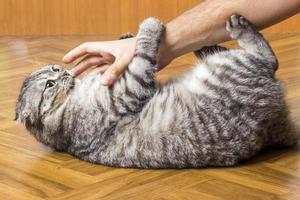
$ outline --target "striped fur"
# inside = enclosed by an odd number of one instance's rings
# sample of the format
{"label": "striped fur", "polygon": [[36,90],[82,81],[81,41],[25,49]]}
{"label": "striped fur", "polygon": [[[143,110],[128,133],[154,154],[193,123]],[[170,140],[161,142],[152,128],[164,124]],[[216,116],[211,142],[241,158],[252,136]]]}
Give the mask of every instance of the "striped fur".
{"label": "striped fur", "polygon": [[[96,163],[118,167],[157,168],[180,168],[214,166],[232,166],[255,155],[262,150],[269,147],[282,147],[294,144],[297,140],[296,132],[289,118],[288,109],[284,99],[284,92],[281,84],[275,77],[275,72],[277,68],[277,60],[267,41],[256,30],[253,25],[241,16],[233,15],[227,22],[227,29],[231,37],[237,40],[242,48],[234,50],[215,47],[207,47],[196,52],[203,61],[190,72],[161,86],[157,86],[155,79],[156,65],[160,39],[164,31],[164,27],[158,19],[151,18],[146,20],[141,24],[137,39],[135,55],[128,69],[112,87],[105,87],[100,84],[100,75],[90,75],[81,80],[69,81],[72,86],[64,90],[62,78],[64,73],[63,69],[59,72],[54,72],[49,65],[33,74],[24,82],[18,101],[16,111],[16,119],[24,123],[37,139],[47,145],[59,150],[65,151],[81,159]],[[45,81],[51,78],[58,82],[52,89],[44,89]]]}

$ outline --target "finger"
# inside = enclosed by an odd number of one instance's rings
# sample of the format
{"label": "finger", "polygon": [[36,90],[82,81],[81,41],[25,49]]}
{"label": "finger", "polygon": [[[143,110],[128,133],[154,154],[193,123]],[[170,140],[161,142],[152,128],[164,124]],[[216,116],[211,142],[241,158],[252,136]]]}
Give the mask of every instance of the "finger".
{"label": "finger", "polygon": [[96,68],[92,70],[91,73],[92,74],[102,74],[108,69],[110,65],[106,64],[102,64],[104,65],[99,65],[95,67]]}
{"label": "finger", "polygon": [[129,64],[131,59],[129,58],[122,58],[124,59],[119,59],[115,61],[115,63],[108,68],[105,72],[101,78],[101,84],[105,86],[109,86],[114,83],[117,79],[127,68]]}
{"label": "finger", "polygon": [[97,65],[101,65],[105,63],[111,63],[114,61],[112,60],[107,60],[107,59],[100,56],[87,56],[79,62],[71,71],[72,73],[75,77],[79,75],[86,70],[91,67]]}
{"label": "finger", "polygon": [[73,49],[62,58],[63,62],[67,64],[72,62],[81,57],[89,53],[91,55],[96,55],[99,53],[93,50],[89,43],[84,43],[80,45]]}

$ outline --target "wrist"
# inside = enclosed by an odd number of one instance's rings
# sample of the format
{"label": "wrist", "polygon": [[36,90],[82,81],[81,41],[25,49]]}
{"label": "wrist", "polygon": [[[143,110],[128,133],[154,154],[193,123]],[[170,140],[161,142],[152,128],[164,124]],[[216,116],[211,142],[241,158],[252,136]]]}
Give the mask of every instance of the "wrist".
{"label": "wrist", "polygon": [[165,32],[161,39],[158,57],[158,68],[159,70],[163,68],[169,64],[172,60],[181,55],[178,55],[178,52],[176,48],[177,46],[177,35],[173,33],[175,32],[171,30],[170,29],[170,23],[169,23],[165,25],[166,27]]}

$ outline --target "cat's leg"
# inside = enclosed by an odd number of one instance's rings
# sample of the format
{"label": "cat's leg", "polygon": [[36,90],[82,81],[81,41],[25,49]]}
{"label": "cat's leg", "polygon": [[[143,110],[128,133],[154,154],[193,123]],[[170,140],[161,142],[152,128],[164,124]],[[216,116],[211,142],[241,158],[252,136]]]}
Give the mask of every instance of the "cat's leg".
{"label": "cat's leg", "polygon": [[157,19],[153,18],[147,18],[140,26],[139,31],[136,37],[137,38],[134,56],[132,61],[129,65],[128,70],[125,72],[124,77],[127,81],[127,86],[129,90],[137,95],[142,99],[152,97],[156,85],[155,82],[155,75],[157,67],[157,59],[160,41],[165,29],[163,24]]}
{"label": "cat's leg", "polygon": [[206,46],[198,50],[194,51],[195,56],[199,59],[203,59],[202,60],[206,58],[207,56],[215,54],[223,51],[227,51],[228,49],[224,47],[216,45],[212,45],[214,46]]}
{"label": "cat's leg", "polygon": [[127,108],[124,110],[128,110],[132,112],[136,112],[140,111],[142,107],[154,94],[156,90],[155,74],[157,67],[157,57],[159,48],[160,40],[164,31],[164,26],[158,19],[152,18],[147,18],[140,26],[139,31],[136,37],[137,38],[134,56],[126,71],[120,78],[117,83],[113,86],[114,96],[118,97],[117,101],[118,101]]}
{"label": "cat's leg", "polygon": [[268,63],[272,64],[273,68],[276,70],[278,66],[277,58],[276,57],[273,51],[268,42],[263,36],[263,35],[259,33],[254,25],[244,17],[239,15],[233,15],[227,20],[226,24],[226,28],[230,35],[231,39],[236,39],[240,46],[248,52],[257,56],[262,56]]}

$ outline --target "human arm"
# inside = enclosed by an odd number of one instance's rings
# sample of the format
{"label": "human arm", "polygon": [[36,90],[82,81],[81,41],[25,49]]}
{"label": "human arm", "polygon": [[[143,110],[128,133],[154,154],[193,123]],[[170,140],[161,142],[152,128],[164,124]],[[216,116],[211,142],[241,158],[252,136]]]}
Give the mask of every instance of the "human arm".
{"label": "human arm", "polygon": [[162,42],[160,54],[160,67],[163,68],[165,66],[175,58],[180,56],[186,53],[194,51],[204,46],[214,45],[229,40],[229,36],[226,32],[225,27],[225,21],[233,14],[239,14],[244,16],[257,26],[260,29],[273,25],[299,12],[300,12],[300,0],[263,0],[265,1],[257,0],[207,0],[202,3],[185,12],[166,24],[166,34]]}
{"label": "human arm", "polygon": [[[189,10],[180,15],[166,24],[166,33],[162,40],[160,48],[158,66],[160,69],[166,66],[174,59],[186,53],[194,51],[202,47],[220,43],[230,39],[225,30],[225,21],[231,14],[236,13],[244,16],[254,23],[259,29],[272,25],[297,13],[300,12],[300,0],[245,0],[206,0]],[[86,56],[73,70],[76,76],[83,71],[92,66],[97,66],[96,71],[105,71],[103,77],[102,84],[109,86],[125,71],[133,56],[136,39],[131,38],[126,40],[102,42],[85,43],[70,51],[63,59],[64,62],[69,63],[83,56]]]}

